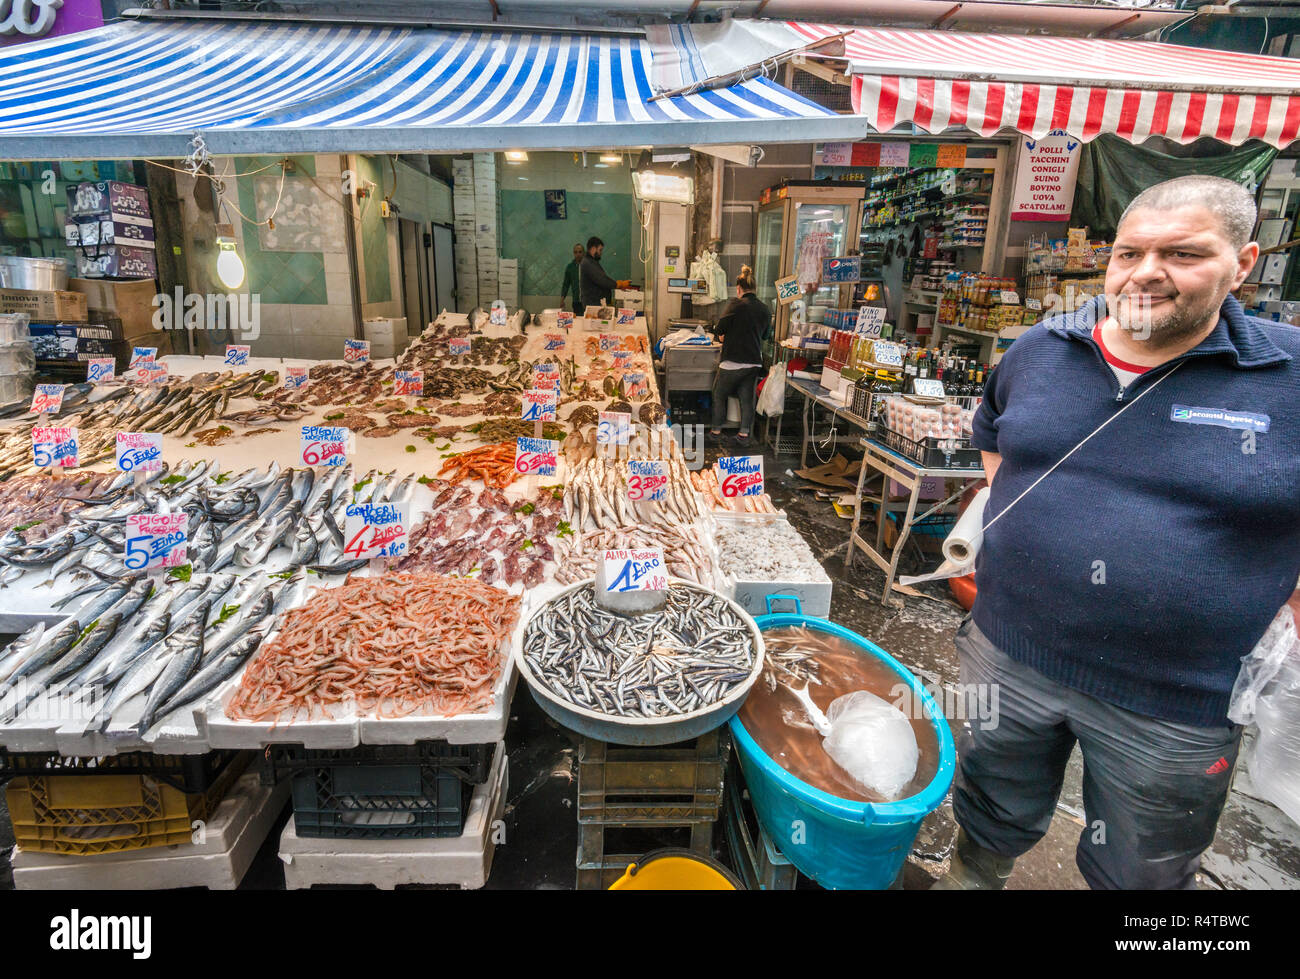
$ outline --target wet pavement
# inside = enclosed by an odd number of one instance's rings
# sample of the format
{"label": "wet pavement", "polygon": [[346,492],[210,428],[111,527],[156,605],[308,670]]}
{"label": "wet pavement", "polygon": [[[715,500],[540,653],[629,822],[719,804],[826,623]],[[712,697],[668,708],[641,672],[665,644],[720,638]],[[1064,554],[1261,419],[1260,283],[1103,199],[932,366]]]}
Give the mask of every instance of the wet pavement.
{"label": "wet pavement", "polygon": [[[834,582],[831,619],[879,644],[927,683],[951,688],[959,682],[953,636],[964,615],[944,583],[921,585],[925,598],[906,597],[901,608],[881,605],[884,576],[864,558],[848,571],[843,564],[850,523],[836,514],[829,500],[818,499],[805,482],[788,474],[798,460],[765,451],[767,490],[808,542]],[[575,882],[577,766],[577,737],[545,717],[522,684],[513,701],[507,740],[510,766],[503,844],[496,849],[488,889],[571,889]],[[1255,797],[1245,767],[1239,766],[1214,845],[1203,860],[1201,887],[1219,889],[1300,888],[1300,829],[1273,806]],[[1071,760],[1056,814],[1043,841],[1018,861],[1008,886],[1017,889],[1078,889],[1086,887],[1074,863],[1074,849],[1084,824],[1081,788],[1082,761],[1077,749]],[[902,877],[903,889],[926,889],[947,869],[956,831],[948,801],[924,822]],[[240,889],[281,889],[285,884],[275,845],[290,814],[286,808],[243,881]],[[13,887],[7,857],[12,835],[0,792],[0,890]],[[920,573],[938,564],[939,558],[911,547],[900,563],[902,573]],[[720,831],[715,833],[715,857],[734,866]],[[646,837],[646,850],[676,841]]]}

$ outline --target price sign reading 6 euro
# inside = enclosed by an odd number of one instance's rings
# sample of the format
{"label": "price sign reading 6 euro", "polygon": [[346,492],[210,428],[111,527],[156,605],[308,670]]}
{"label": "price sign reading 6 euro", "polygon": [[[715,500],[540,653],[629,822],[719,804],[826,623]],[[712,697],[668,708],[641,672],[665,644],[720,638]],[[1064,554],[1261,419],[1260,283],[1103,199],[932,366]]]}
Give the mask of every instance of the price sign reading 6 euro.
{"label": "price sign reading 6 euro", "polygon": [[187,536],[188,514],[184,512],[162,514],[154,513],[145,514],[139,513],[127,515],[124,564],[127,569],[135,571],[156,568],[170,568],[185,564],[187,560]]}
{"label": "price sign reading 6 euro", "polygon": [[526,475],[555,476],[557,469],[557,452],[558,442],[554,440],[521,437],[516,440],[515,469],[518,473]]}
{"label": "price sign reading 6 euro", "polygon": [[301,458],[304,465],[313,466],[340,466],[346,464],[350,430],[344,427],[320,426],[302,426],[300,442]]}
{"label": "price sign reading 6 euro", "polygon": [[724,497],[755,496],[760,495],[764,492],[763,459],[761,455],[738,457],[722,457],[717,460],[720,486]]}
{"label": "price sign reading 6 euro", "polygon": [[115,443],[116,468],[123,472],[147,472],[162,471],[162,435],[137,432],[117,432]]}
{"label": "price sign reading 6 euro", "polygon": [[378,557],[396,557],[405,554],[407,546],[407,514],[403,505],[389,503],[362,503],[348,505],[345,512],[345,554],[351,559],[366,559]]}
{"label": "price sign reading 6 euro", "polygon": [[629,460],[628,499],[634,501],[657,501],[667,497],[667,485],[666,462],[662,460]]}

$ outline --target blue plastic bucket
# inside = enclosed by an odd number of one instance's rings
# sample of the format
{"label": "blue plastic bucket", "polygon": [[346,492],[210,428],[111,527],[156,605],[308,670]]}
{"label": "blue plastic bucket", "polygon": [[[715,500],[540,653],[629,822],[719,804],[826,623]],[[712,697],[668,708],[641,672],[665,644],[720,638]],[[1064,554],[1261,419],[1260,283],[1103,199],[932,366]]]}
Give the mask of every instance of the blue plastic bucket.
{"label": "blue plastic bucket", "polygon": [[[951,731],[937,704],[913,674],[881,648],[853,632],[827,620],[803,615],[796,596],[767,596],[768,614],[755,618],[761,632],[783,627],[803,626],[842,638],[887,664],[910,687],[923,706],[938,738],[939,763],[932,780],[919,793],[891,803],[869,803],[842,799],[814,787],[791,775],[758,746],[737,714],[729,721],[739,760],[760,822],[782,853],[801,872],[827,888],[886,889],[896,880],[925,816],[940,806],[949,790],[955,771],[955,749]],[[795,613],[771,613],[773,601],[794,601]]]}

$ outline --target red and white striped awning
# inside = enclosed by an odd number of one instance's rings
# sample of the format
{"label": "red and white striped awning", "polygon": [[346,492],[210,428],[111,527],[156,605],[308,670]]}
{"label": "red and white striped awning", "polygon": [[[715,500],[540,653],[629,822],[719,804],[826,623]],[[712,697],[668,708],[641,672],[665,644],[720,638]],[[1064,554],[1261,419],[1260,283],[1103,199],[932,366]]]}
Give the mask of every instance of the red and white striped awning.
{"label": "red and white striped awning", "polygon": [[1185,143],[1207,136],[1235,145],[1254,138],[1282,148],[1300,134],[1300,61],[1149,42],[1034,36],[987,35],[953,32],[858,28],[788,22],[796,36],[811,41],[846,31],[845,55],[852,80],[852,108],[882,133],[908,122],[931,134],[961,126],[987,137],[1007,127],[1039,139],[1056,129],[1086,140],[1107,132],[1138,143],[1155,134]]}

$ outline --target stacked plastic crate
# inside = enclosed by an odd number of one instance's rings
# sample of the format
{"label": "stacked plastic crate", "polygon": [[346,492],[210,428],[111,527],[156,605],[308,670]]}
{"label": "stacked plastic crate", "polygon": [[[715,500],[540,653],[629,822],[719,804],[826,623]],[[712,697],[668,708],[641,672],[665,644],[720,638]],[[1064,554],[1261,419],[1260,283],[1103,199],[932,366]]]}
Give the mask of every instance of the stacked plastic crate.
{"label": "stacked plastic crate", "polygon": [[615,745],[584,737],[579,748],[577,887],[581,889],[606,889],[635,861],[649,851],[666,846],[684,847],[704,855],[712,855],[715,826],[722,808],[725,772],[730,751],[729,735],[722,728],[687,742],[659,747],[634,747]]}
{"label": "stacked plastic crate", "polygon": [[457,309],[466,314],[479,305],[477,253],[476,248],[477,229],[475,209],[473,162],[469,157],[452,159],[454,234],[454,252],[457,292]]}
{"label": "stacked plastic crate", "polygon": [[475,204],[476,236],[475,241],[478,276],[478,291],[481,307],[488,308],[494,300],[501,298],[500,293],[497,175],[495,153],[480,153],[473,156],[473,181]]}

